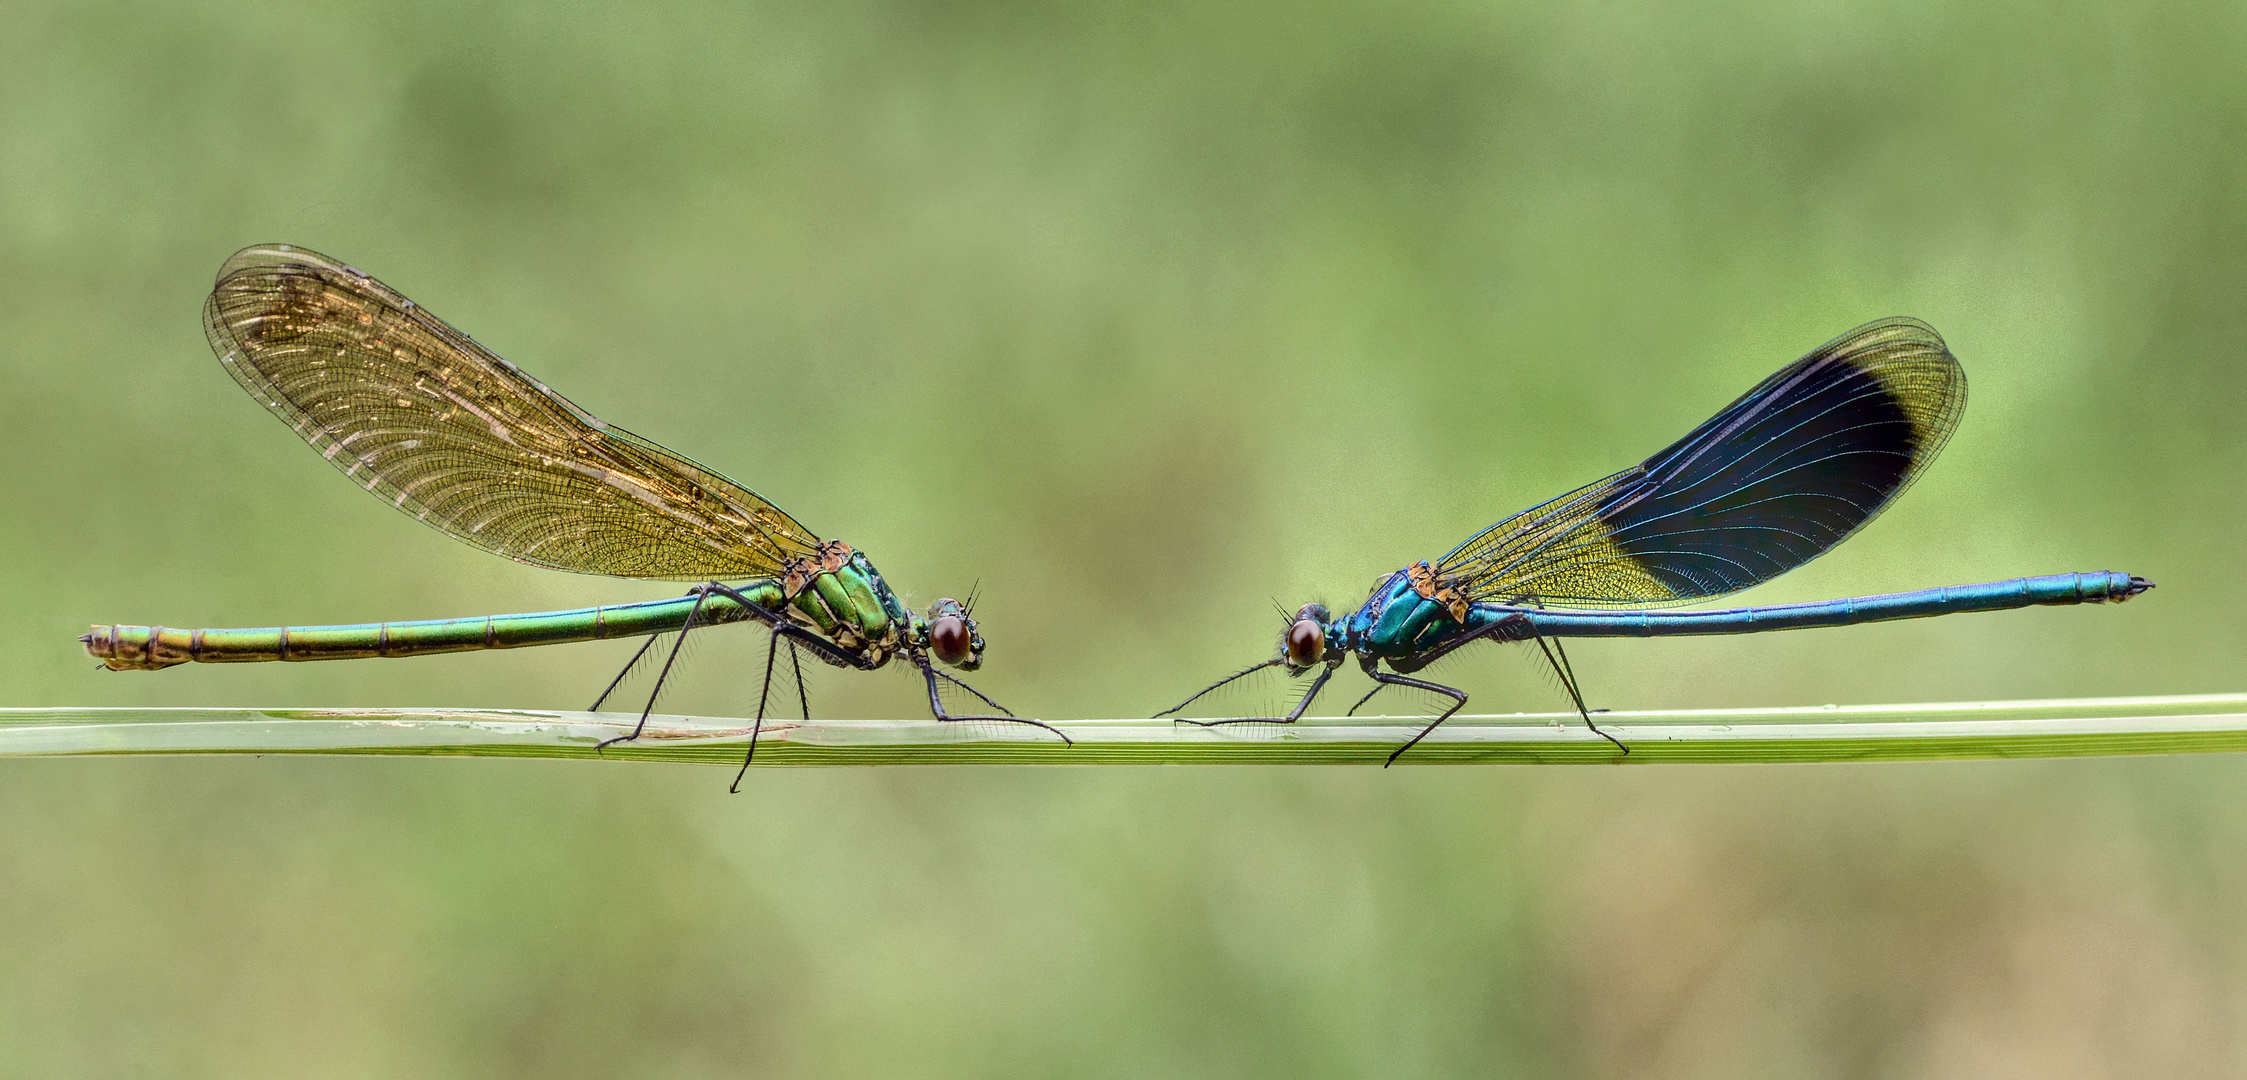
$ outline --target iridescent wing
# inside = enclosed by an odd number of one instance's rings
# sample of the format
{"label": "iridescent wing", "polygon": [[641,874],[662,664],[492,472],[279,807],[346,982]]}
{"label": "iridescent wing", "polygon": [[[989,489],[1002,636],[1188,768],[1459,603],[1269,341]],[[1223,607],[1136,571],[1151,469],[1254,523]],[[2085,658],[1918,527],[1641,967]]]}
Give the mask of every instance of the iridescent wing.
{"label": "iridescent wing", "polygon": [[457,539],[518,561],[556,569],[640,579],[703,580],[776,576],[786,558],[814,553],[819,539],[767,500],[705,467],[594,417],[377,280],[327,257],[282,244],[246,248],[226,261],[204,310],[207,335],[222,364],[239,383],[352,480],[405,512]]}
{"label": "iridescent wing", "polygon": [[1854,329],[1772,375],[1691,433],[1638,466],[1496,523],[1452,551],[1436,569],[1438,576],[1460,580],[1475,600],[1537,600],[1564,606],[1654,606],[1695,601],[1745,589],[1807,562],[1842,541],[1884,509],[1934,457],[1955,429],[1966,401],[1964,373],[1935,330],[1918,320],[1891,317]]}

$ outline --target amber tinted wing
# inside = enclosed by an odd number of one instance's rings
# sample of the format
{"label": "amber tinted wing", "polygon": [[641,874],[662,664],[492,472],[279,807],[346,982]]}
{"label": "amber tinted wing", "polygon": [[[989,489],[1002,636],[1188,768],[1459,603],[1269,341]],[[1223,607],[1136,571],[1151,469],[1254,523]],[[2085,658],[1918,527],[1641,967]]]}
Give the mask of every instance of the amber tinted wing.
{"label": "amber tinted wing", "polygon": [[1466,580],[1470,596],[1486,600],[1528,599],[1568,606],[1657,606],[1718,596],[1755,585],[1817,557],[1872,519],[1909,485],[1948,440],[1963,411],[1966,387],[1963,372],[1933,328],[1910,318],[1891,318],[1858,327],[1772,375],[1680,441],[1639,465],[1493,525],[1446,556],[1437,572]]}
{"label": "amber tinted wing", "polygon": [[246,248],[225,262],[205,309],[206,333],[221,362],[239,383],[353,481],[416,518],[466,543],[536,566],[630,578],[697,580],[773,576],[787,557],[812,553],[819,540],[773,504],[709,469],[595,418],[381,282],[327,257],[281,244]]}

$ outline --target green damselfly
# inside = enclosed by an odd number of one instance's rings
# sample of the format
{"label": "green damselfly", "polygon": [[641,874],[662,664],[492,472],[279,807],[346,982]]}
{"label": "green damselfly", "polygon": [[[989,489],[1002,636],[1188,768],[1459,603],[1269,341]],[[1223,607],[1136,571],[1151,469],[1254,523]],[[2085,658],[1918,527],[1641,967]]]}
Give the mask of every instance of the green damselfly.
{"label": "green damselfly", "polygon": [[[638,738],[690,630],[717,623],[757,620],[774,634],[745,770],[765,715],[779,645],[786,641],[801,703],[809,713],[796,650],[836,666],[870,671],[902,658],[922,675],[936,719],[1010,721],[1062,734],[1039,721],[1020,718],[931,662],[976,671],[985,649],[969,603],[940,598],[924,616],[908,610],[865,555],[839,540],[822,540],[773,503],[707,467],[598,419],[407,298],[353,267],[299,247],[261,245],[243,249],[225,262],[204,310],[208,339],[228,374],[347,477],[400,510],[464,543],[531,565],[621,578],[697,582],[685,598],[600,608],[416,622],[239,630],[97,625],[80,640],[110,670],[153,670],[188,662],[295,661],[423,654],[647,636],[627,674],[666,632],[678,633],[633,733],[600,744]],[[997,714],[956,716],[945,707],[940,683],[959,686]],[[622,672],[594,704],[596,711],[625,677]]]}

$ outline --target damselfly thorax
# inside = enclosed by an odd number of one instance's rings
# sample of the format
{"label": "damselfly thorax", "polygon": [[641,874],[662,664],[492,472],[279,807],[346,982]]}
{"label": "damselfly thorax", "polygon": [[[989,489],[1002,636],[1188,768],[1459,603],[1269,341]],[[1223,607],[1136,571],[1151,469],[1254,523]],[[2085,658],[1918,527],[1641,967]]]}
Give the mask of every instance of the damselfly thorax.
{"label": "damselfly thorax", "polygon": [[789,559],[780,578],[788,615],[798,617],[844,652],[858,658],[865,669],[877,668],[900,655],[929,654],[945,664],[971,671],[979,667],[984,644],[964,605],[950,597],[937,600],[926,618],[909,611],[866,556],[841,540],[822,541],[816,555]]}

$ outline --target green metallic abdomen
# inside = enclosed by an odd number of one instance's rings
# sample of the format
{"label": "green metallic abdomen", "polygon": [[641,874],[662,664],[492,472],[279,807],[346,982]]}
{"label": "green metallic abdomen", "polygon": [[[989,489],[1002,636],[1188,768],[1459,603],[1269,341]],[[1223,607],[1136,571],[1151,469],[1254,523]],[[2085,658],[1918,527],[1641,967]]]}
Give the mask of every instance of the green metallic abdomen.
{"label": "green metallic abdomen", "polygon": [[[154,670],[188,662],[214,663],[347,659],[406,656],[533,646],[651,635],[680,630],[696,605],[692,595],[664,600],[553,612],[394,623],[250,629],[183,629],[137,626],[96,626],[80,639],[89,653],[113,670]],[[730,623],[756,617],[747,609],[726,596],[712,595],[703,600],[696,625]],[[768,579],[739,586],[739,592],[767,610],[777,610],[783,602],[779,583]]]}

